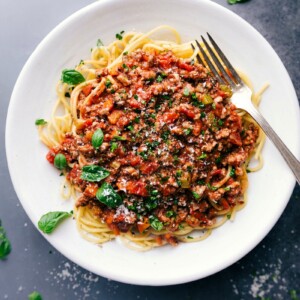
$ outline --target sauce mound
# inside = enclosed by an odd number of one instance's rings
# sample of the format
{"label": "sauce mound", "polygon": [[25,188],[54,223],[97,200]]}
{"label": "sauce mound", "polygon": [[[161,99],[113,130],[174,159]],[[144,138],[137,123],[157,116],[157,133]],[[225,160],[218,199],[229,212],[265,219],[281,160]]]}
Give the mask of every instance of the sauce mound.
{"label": "sauce mound", "polygon": [[[51,163],[58,152],[64,154],[70,166],[67,171],[67,178],[82,193],[76,203],[77,206],[88,206],[99,219],[106,223],[115,233],[133,231],[146,232],[150,230],[164,233],[161,237],[174,246],[178,241],[172,233],[187,225],[196,228],[208,228],[214,224],[218,215],[230,213],[234,207],[243,203],[243,194],[245,190],[246,169],[245,164],[254,149],[259,130],[252,122],[242,119],[229,99],[232,93],[230,87],[219,84],[205,67],[191,60],[178,59],[171,51],[156,53],[139,50],[123,56],[123,62],[112,70],[104,69],[96,71],[98,82],[84,86],[78,98],[77,111],[80,121],[73,132],[67,133],[63,142],[50,150],[47,157]],[[107,170],[110,174],[100,182],[93,182],[82,179],[82,168],[88,165],[97,165]],[[118,205],[112,207],[100,202],[96,195],[104,181],[118,194]],[[99,148],[95,149],[92,144],[93,135],[100,128],[103,133],[103,142]],[[105,83],[99,88],[100,81]]]}

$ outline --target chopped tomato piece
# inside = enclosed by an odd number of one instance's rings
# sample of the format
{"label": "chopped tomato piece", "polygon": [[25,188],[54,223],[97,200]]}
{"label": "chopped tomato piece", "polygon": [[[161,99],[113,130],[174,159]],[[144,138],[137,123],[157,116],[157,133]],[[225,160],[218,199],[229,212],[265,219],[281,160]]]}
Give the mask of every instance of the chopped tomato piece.
{"label": "chopped tomato piece", "polygon": [[154,162],[143,162],[141,165],[140,169],[143,174],[151,174],[158,169],[159,165],[158,163]]}
{"label": "chopped tomato piece", "polygon": [[83,94],[86,96],[87,96],[91,93],[92,89],[93,88],[91,84],[84,86],[82,89]]}
{"label": "chopped tomato piece", "polygon": [[111,111],[114,105],[114,103],[113,99],[107,99],[103,104],[103,109],[108,110],[106,111]]}
{"label": "chopped tomato piece", "polygon": [[138,101],[135,99],[130,99],[128,102],[132,108],[136,108],[138,109],[142,108],[142,104]]}
{"label": "chopped tomato piece", "polygon": [[229,142],[238,146],[242,146],[242,142],[240,134],[238,132],[234,132],[230,134],[229,138]]}
{"label": "chopped tomato piece", "polygon": [[57,154],[55,150],[53,149],[49,150],[49,151],[46,156],[46,160],[47,159],[49,163],[54,164],[54,159],[56,154]]}
{"label": "chopped tomato piece", "polygon": [[221,198],[221,205],[222,205],[224,209],[229,209],[230,207],[230,206],[227,201],[223,198],[222,200]]}
{"label": "chopped tomato piece", "polygon": [[129,181],[126,185],[126,189],[128,193],[137,195],[142,196],[147,196],[148,194],[148,192],[146,188],[146,183],[142,181]]}
{"label": "chopped tomato piece", "polygon": [[122,128],[129,124],[130,123],[130,119],[126,116],[125,115],[121,116],[117,122],[117,126],[118,126]]}
{"label": "chopped tomato piece", "polygon": [[86,196],[94,198],[95,196],[96,198],[96,194],[98,189],[98,185],[95,183],[91,183],[89,184],[88,184],[83,194]]}
{"label": "chopped tomato piece", "polygon": [[127,156],[127,160],[128,162],[131,166],[135,166],[140,164],[142,159],[141,158],[140,156],[136,156],[136,155],[131,154]]}
{"label": "chopped tomato piece", "polygon": [[84,123],[84,126],[82,127],[86,128],[91,126],[93,122],[93,118],[89,118],[91,119],[87,119]]}
{"label": "chopped tomato piece", "polygon": [[193,66],[183,62],[178,62],[178,67],[185,70],[190,71],[191,71],[195,68]]}
{"label": "chopped tomato piece", "polygon": [[193,135],[198,136],[200,135],[202,125],[200,121],[196,121],[193,128]]}
{"label": "chopped tomato piece", "polygon": [[150,228],[150,224],[145,222],[140,222],[140,220],[137,224],[137,228],[139,232],[139,233],[143,233],[149,226]]}
{"label": "chopped tomato piece", "polygon": [[184,105],[180,105],[179,109],[179,113],[180,112],[184,113],[187,117],[194,119],[195,117],[195,110],[193,109],[195,109],[192,105],[186,104],[182,104]]}
{"label": "chopped tomato piece", "polygon": [[164,122],[168,124],[172,123],[178,119],[179,118],[179,114],[173,111],[168,112],[164,113],[162,117]]}
{"label": "chopped tomato piece", "polygon": [[119,110],[114,110],[108,117],[109,122],[112,124],[116,124],[119,119],[124,115],[123,111]]}

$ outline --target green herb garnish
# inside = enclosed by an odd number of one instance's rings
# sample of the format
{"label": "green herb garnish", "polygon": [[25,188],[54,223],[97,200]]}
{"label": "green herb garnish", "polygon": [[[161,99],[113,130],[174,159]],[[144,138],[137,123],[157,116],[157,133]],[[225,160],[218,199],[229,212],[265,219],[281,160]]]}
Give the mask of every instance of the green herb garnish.
{"label": "green herb garnish", "polygon": [[202,153],[198,158],[198,160],[203,160],[203,159],[207,158],[207,154],[206,153]]}
{"label": "green herb garnish", "polygon": [[102,145],[104,137],[103,131],[99,128],[94,132],[94,133],[92,137],[92,146],[95,148],[93,149],[97,149]]}
{"label": "green herb garnish", "polygon": [[47,123],[48,122],[43,119],[38,119],[35,121],[35,125],[40,126],[47,124]]}
{"label": "green herb garnish", "polygon": [[1,219],[0,221],[0,260],[4,260],[9,254],[11,251],[11,246],[10,242],[6,236],[6,233],[3,227],[2,226]]}
{"label": "green herb garnish", "polygon": [[52,233],[57,226],[58,226],[61,221],[71,216],[72,214],[68,212],[59,211],[55,211],[53,212],[49,212],[43,215],[40,219],[38,223],[38,228],[45,233],[48,234]]}
{"label": "green herb garnish", "polygon": [[81,179],[91,182],[99,182],[110,175],[110,172],[104,168],[97,165],[90,165],[86,166],[83,166],[82,170]]}
{"label": "green herb garnish", "polygon": [[66,69],[62,71],[61,80],[61,81],[70,85],[76,85],[85,81],[85,79],[81,73],[73,69]]}
{"label": "green herb garnish", "polygon": [[159,221],[156,217],[152,216],[150,216],[149,221],[150,219],[150,224],[153,229],[157,231],[161,231],[163,228],[163,223]]}
{"label": "green herb garnish", "polygon": [[228,3],[232,5],[235,4],[243,3],[251,0],[227,0]]}
{"label": "green herb garnish", "polygon": [[193,191],[192,192],[192,193],[195,199],[198,200],[199,200],[201,196],[197,193]]}
{"label": "green herb garnish", "polygon": [[101,39],[98,39],[96,44],[98,48],[102,46],[104,46],[104,45]]}
{"label": "green herb garnish", "polygon": [[188,88],[184,88],[183,95],[185,96],[189,96],[190,92]]}
{"label": "green herb garnish", "polygon": [[123,30],[119,33],[118,33],[115,35],[117,39],[122,40],[124,32],[126,31]]}
{"label": "green herb garnish", "polygon": [[112,142],[111,145],[110,151],[113,152],[118,148],[118,143],[116,142]]}
{"label": "green herb garnish", "polygon": [[32,292],[32,293],[28,295],[28,300],[42,300],[42,296],[36,291]]}
{"label": "green herb garnish", "polygon": [[109,183],[105,182],[104,182],[101,187],[97,190],[96,197],[98,200],[106,205],[111,208],[113,208],[117,207],[122,204],[122,200],[121,196],[117,193]]}
{"label": "green herb garnish", "polygon": [[59,169],[60,170],[62,170],[67,167],[67,162],[66,158],[64,154],[59,153],[57,154],[56,155],[54,159],[54,163],[55,167]]}

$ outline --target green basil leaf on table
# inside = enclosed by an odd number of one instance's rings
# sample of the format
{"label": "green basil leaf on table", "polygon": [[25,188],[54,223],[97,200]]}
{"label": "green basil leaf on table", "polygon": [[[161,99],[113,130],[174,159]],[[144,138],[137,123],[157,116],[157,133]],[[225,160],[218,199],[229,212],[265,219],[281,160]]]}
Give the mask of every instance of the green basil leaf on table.
{"label": "green basil leaf on table", "polygon": [[123,203],[121,202],[123,202],[121,197],[113,188],[109,183],[105,182],[104,182],[100,188],[98,190],[96,194],[97,199],[101,202],[105,204],[109,207],[113,208],[117,207]]}
{"label": "green basil leaf on table", "polygon": [[10,242],[6,236],[5,230],[4,229],[1,225],[1,219],[0,221],[0,260],[4,260],[9,254],[11,251],[11,246]]}
{"label": "green basil leaf on table", "polygon": [[37,291],[33,291],[32,293],[28,295],[28,300],[42,300],[42,296]]}
{"label": "green basil leaf on table", "polygon": [[84,166],[82,169],[81,179],[92,182],[99,182],[110,175],[110,172],[104,168],[97,165],[87,165],[89,166]]}
{"label": "green basil leaf on table", "polygon": [[61,81],[70,85],[76,85],[85,81],[85,79],[81,73],[73,69],[66,69],[62,71],[61,80]]}
{"label": "green basil leaf on table", "polygon": [[40,219],[38,223],[38,228],[45,233],[48,234],[52,233],[57,226],[58,226],[61,221],[71,216],[72,214],[68,212],[58,211],[52,211],[54,212],[49,212],[43,215]]}

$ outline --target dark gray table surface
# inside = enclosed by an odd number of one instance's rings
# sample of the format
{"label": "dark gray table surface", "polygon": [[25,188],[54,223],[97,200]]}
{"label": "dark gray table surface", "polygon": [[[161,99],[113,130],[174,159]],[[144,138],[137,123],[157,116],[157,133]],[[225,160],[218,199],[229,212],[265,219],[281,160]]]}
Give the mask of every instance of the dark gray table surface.
{"label": "dark gray table surface", "polygon": [[[274,228],[258,246],[241,260],[223,271],[204,279],[181,285],[162,287],[146,287],[123,284],[105,279],[88,272],[66,259],[51,246],[34,227],[24,211],[14,191],[7,168],[4,138],[7,109],[14,84],[22,67],[39,42],[46,36],[48,32],[69,15],[93,1],[73,0],[56,1],[50,0],[28,0],[24,1],[0,0],[0,7],[0,122],[0,215],[13,249],[7,260],[0,262],[0,299],[27,299],[27,295],[36,289],[42,294],[44,299],[242,299],[300,299],[300,187],[296,187],[286,209]],[[298,95],[300,95],[299,59],[300,55],[300,0],[254,0],[241,4],[231,6],[224,0],[215,0],[220,4],[235,12],[255,27],[270,43],[281,58],[291,77]],[[294,298],[295,292],[299,298]]]}

